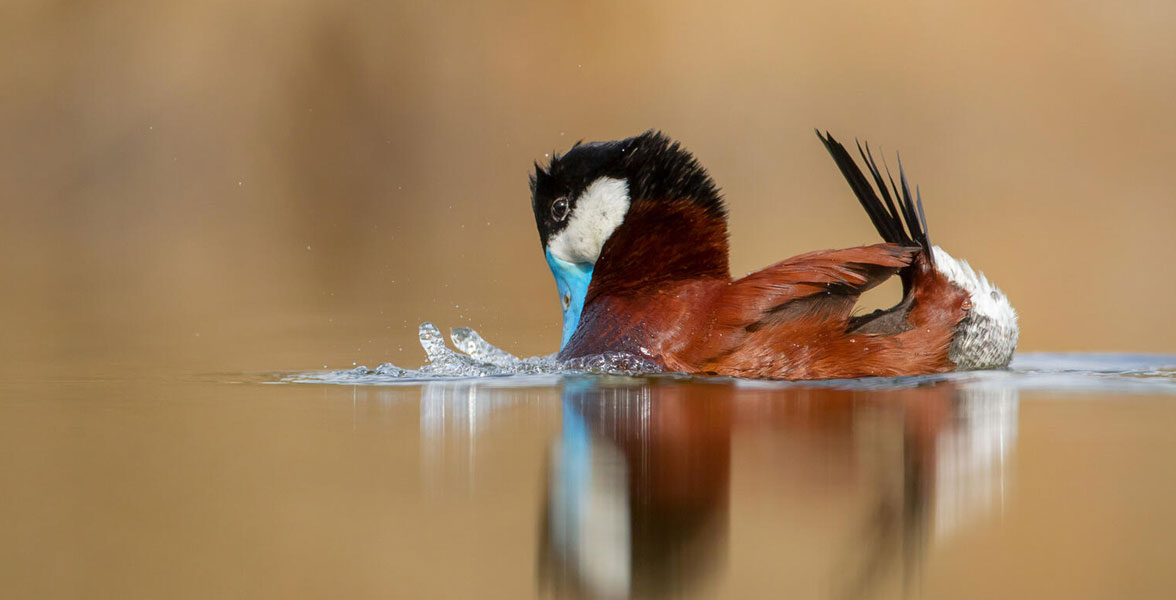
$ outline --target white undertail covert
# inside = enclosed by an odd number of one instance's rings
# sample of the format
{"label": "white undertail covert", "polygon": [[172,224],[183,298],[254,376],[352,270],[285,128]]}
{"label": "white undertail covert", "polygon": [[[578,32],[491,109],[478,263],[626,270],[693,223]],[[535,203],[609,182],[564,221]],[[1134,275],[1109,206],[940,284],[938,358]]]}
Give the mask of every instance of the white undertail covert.
{"label": "white undertail covert", "polygon": [[971,298],[971,307],[966,317],[958,326],[949,351],[949,358],[959,370],[997,368],[1006,367],[1010,362],[1016,347],[1019,331],[1016,313],[1005,294],[989,282],[983,274],[973,270],[966,261],[954,258],[936,245],[933,250],[934,267],[950,281],[968,292]]}

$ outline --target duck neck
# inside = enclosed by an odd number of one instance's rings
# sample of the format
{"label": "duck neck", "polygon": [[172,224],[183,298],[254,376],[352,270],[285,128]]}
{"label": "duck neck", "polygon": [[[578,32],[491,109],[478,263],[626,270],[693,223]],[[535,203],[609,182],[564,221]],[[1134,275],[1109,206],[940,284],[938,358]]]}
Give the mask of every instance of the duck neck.
{"label": "duck neck", "polygon": [[586,302],[600,295],[623,295],[652,291],[674,282],[702,279],[729,279],[727,227],[725,219],[709,214],[687,199],[665,202],[634,202],[623,222],[604,245],[595,266],[592,280],[587,292]]}

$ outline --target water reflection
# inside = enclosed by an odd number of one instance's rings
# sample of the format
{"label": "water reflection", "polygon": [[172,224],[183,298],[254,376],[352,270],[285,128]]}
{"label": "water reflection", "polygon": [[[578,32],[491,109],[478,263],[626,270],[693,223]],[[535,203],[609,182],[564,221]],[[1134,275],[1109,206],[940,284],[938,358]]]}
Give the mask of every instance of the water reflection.
{"label": "water reflection", "polygon": [[[774,481],[776,510],[800,518],[829,516],[845,528],[826,527],[817,538],[843,536],[816,575],[781,564],[779,576],[825,579],[816,587],[835,597],[870,597],[889,579],[905,589],[912,581],[926,547],[1002,502],[1006,460],[1016,435],[1016,391],[1000,388],[964,387],[948,382],[930,386],[882,391],[795,387],[744,389],[732,384],[653,381],[622,383],[588,379],[571,381],[563,388],[563,426],[550,451],[537,562],[541,588],[558,597],[604,598],[677,596],[704,589],[724,571],[730,532],[733,466]],[[804,539],[780,539],[760,552],[804,552]]]}
{"label": "water reflection", "polygon": [[550,388],[533,387],[497,386],[474,380],[454,382],[438,381],[425,384],[421,389],[419,425],[421,449],[422,482],[429,493],[441,493],[459,490],[470,491],[478,484],[477,464],[479,440],[508,414],[508,409],[519,405],[540,404],[551,400],[553,395]]}

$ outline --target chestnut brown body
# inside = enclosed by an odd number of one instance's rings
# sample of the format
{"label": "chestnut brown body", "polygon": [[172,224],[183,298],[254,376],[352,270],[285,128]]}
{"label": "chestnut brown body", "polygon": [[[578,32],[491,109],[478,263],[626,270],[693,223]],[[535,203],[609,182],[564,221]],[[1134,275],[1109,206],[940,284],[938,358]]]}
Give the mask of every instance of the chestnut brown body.
{"label": "chestnut brown body", "polygon": [[[805,253],[733,281],[727,272],[726,229],[705,221],[685,202],[663,204],[655,215],[635,210],[604,247],[597,269],[602,272],[591,284],[579,327],[559,356],[566,359],[609,351],[623,351],[653,359],[669,371],[758,378],[816,379],[927,374],[954,370],[948,355],[955,327],[966,317],[969,295],[934,269],[920,247],[887,244]],[[859,296],[902,270],[911,283],[901,325],[872,332],[865,327],[854,330],[850,314]],[[629,234],[626,229],[645,230],[653,224],[678,229],[682,244],[667,244],[665,237]],[[696,235],[681,236],[683,228]],[[657,263],[666,268],[651,269]]]}

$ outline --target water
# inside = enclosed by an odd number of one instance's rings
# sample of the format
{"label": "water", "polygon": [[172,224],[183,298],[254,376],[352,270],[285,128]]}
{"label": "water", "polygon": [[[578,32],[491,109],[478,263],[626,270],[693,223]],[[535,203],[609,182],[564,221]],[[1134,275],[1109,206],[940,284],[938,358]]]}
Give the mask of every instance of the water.
{"label": "water", "polygon": [[306,373],[60,378],[0,382],[0,585],[5,597],[373,597],[488,598],[573,597],[824,598],[1165,597],[1176,584],[1176,523],[1171,506],[1176,505],[1176,355],[1019,355],[1011,370],[896,379],[797,383],[645,375],[632,357],[600,357],[596,374],[577,374],[548,358],[520,359],[499,351],[469,330],[454,331],[452,351],[434,328],[423,336],[430,361],[421,369],[378,368]]}

